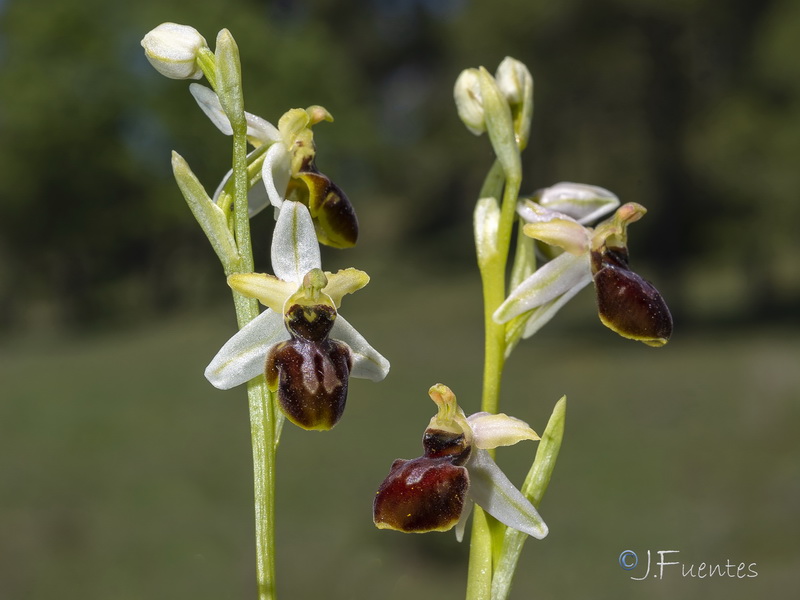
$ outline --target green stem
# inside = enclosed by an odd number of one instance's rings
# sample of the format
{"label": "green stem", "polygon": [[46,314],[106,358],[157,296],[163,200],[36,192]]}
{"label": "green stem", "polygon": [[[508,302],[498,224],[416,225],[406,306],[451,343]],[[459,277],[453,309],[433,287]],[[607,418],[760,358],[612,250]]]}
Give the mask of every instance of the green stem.
{"label": "green stem", "polygon": [[[248,398],[253,454],[257,585],[259,600],[272,600],[276,599],[275,578],[275,467],[276,457],[274,403],[264,377],[260,376],[248,383]],[[252,272],[254,267],[248,210],[248,188],[246,124],[243,113],[232,116],[231,120],[233,131],[233,164],[234,232],[241,259],[234,272]],[[239,329],[259,315],[258,301],[234,292],[234,301]]]}
{"label": "green stem", "polygon": [[[503,172],[499,161],[495,161],[481,191],[481,197],[499,197],[501,187],[503,196],[497,235],[497,243],[494,251],[481,266],[484,307],[485,353],[481,411],[498,413],[501,382],[506,350],[505,325],[496,323],[491,316],[506,298],[506,270],[520,184],[520,177],[506,178],[504,184],[501,178]],[[467,600],[490,600],[493,574],[492,553],[493,544],[490,518],[481,508],[476,506],[473,518],[467,584]]]}

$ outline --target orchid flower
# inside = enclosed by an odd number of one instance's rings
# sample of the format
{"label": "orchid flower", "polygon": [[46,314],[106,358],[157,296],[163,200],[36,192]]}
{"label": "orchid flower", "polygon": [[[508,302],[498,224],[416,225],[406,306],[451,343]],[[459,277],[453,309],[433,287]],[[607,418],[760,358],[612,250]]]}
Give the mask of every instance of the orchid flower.
{"label": "orchid flower", "polygon": [[373,507],[374,522],[378,528],[418,533],[449,530],[455,526],[457,538],[461,542],[466,522],[474,502],[504,524],[539,539],[547,535],[548,529],[535,508],[508,479],[491,457],[487,450],[525,440],[538,440],[539,436],[523,421],[503,414],[476,413],[467,417],[457,403],[455,395],[446,385],[438,384],[430,388],[429,394],[438,407],[438,413],[431,420],[423,438],[424,456],[411,460],[396,459],[376,495]]}
{"label": "orchid flower", "polygon": [[525,235],[564,250],[517,285],[492,316],[497,323],[511,323],[510,328],[522,328],[522,337],[529,337],[549,321],[560,308],[590,282],[594,280],[600,319],[602,323],[620,335],[656,347],[666,344],[672,332],[672,319],[665,302],[654,286],[629,269],[627,245],[627,226],[641,218],[647,210],[637,203],[628,203],[618,208],[614,214],[595,228],[585,227],[585,223],[605,214],[619,205],[615,195],[602,188],[577,184],[562,183],[540,192],[537,202],[529,200],[521,202],[517,211],[526,223],[522,229]]}
{"label": "orchid flower", "polygon": [[[343,248],[355,245],[358,235],[358,221],[352,206],[344,192],[326,176],[318,171],[315,165],[316,152],[313,140],[312,126],[322,121],[332,121],[333,117],[323,107],[313,106],[306,109],[291,109],[280,118],[277,128],[262,118],[246,112],[248,142],[255,148],[248,156],[248,174],[251,190],[248,196],[250,217],[254,216],[271,204],[277,211],[286,199],[303,203],[310,211],[320,242],[333,247]],[[232,128],[215,92],[199,84],[190,84],[190,91],[202,110],[222,133],[232,136]],[[214,202],[223,203],[222,195],[229,192],[232,171],[228,171],[214,194]],[[256,185],[259,179],[263,182],[263,186]]]}
{"label": "orchid flower", "polygon": [[321,271],[320,252],[312,220],[307,208],[298,202],[286,201],[280,211],[272,241],[272,264],[275,275],[251,273],[230,275],[228,282],[233,289],[247,296],[256,298],[268,308],[225,343],[206,369],[205,376],[216,388],[229,389],[266,372],[268,385],[273,392],[277,391],[279,404],[289,420],[307,429],[330,429],[339,419],[344,408],[348,377],[364,378],[379,382],[388,374],[389,364],[337,311],[343,296],[364,287],[369,281],[367,274],[353,268],[331,273]]}

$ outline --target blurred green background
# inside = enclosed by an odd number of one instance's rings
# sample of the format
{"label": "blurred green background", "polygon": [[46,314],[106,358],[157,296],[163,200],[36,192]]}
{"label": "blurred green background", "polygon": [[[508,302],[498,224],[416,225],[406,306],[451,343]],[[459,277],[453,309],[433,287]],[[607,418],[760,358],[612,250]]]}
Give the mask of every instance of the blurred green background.
{"label": "blurred green background", "polygon": [[[788,598],[800,585],[800,449],[795,432],[800,421],[800,239],[793,228],[800,216],[800,3],[791,1],[419,0],[225,2],[61,0],[0,0],[0,598],[18,599],[253,598],[254,592],[251,462],[246,402],[242,390],[218,392],[201,377],[207,361],[234,330],[233,315],[220,267],[170,178],[169,151],[177,149],[211,190],[228,167],[228,141],[199,113],[183,82],[165,80],[148,66],[138,42],[145,32],[165,20],[193,24],[212,42],[221,26],[232,30],[242,53],[247,109],[274,122],[289,107],[323,104],[337,119],[316,128],[320,168],[346,190],[359,214],[363,232],[357,249],[323,254],[326,269],[354,266],[369,271],[373,282],[345,304],[345,314],[393,363],[386,383],[353,382],[346,417],[330,434],[312,434],[286,427],[279,456],[278,586],[283,598],[463,598],[466,551],[450,534],[411,536],[376,530],[369,519],[372,494],[395,458],[420,455],[419,439],[433,408],[425,392],[437,380],[452,386],[469,412],[478,406],[482,343],[480,294],[471,241],[471,210],[491,156],[488,141],[466,133],[453,108],[452,85],[461,68],[483,65],[492,71],[506,54],[527,62],[536,82],[533,139],[524,156],[526,191],[564,180],[599,184],[648,207],[649,215],[630,229],[633,265],[664,292],[676,319],[675,336],[666,348],[655,350],[617,338],[598,323],[589,291],[580,296],[534,340],[519,345],[508,366],[503,408],[541,430],[557,398],[569,395],[566,442],[542,510],[552,534],[525,549],[512,598]],[[691,578],[668,566],[663,579],[634,580],[616,561],[623,551],[680,550],[666,558],[689,564],[756,563],[757,578]],[[520,482],[535,448],[521,446],[500,453],[500,463]],[[253,219],[258,268],[267,271],[271,216]]]}

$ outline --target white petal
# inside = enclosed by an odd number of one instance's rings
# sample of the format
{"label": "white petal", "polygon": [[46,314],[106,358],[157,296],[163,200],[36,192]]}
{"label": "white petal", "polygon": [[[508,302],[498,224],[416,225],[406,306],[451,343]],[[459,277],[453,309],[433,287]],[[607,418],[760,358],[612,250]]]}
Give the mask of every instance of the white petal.
{"label": "white petal", "polygon": [[377,382],[383,380],[389,372],[390,362],[374,349],[361,334],[356,331],[342,316],[338,314],[329,337],[344,342],[349,346],[353,354],[353,367],[350,374],[351,377],[366,379]]}
{"label": "white petal", "polygon": [[274,272],[279,279],[300,284],[307,273],[313,269],[321,267],[320,251],[314,226],[308,209],[301,203],[285,201],[280,211],[273,235],[271,250],[271,259]]}
{"label": "white petal", "polygon": [[262,178],[272,205],[280,208],[285,199],[286,192],[291,176],[291,171],[290,156],[282,142],[278,142],[269,147],[266,153],[262,169]]}
{"label": "white petal", "polygon": [[513,445],[524,440],[540,440],[539,436],[534,432],[526,422],[502,413],[498,414],[493,414],[486,412],[480,412],[470,415],[467,420],[473,432],[473,444],[479,449],[492,449],[501,446]]}
{"label": "white petal", "polygon": [[540,268],[513,290],[505,301],[496,311],[493,316],[494,320],[499,323],[504,323],[521,314],[551,301],[570,290],[582,281],[590,271],[590,262],[588,253],[578,256],[565,252]]}
{"label": "white petal", "polygon": [[206,378],[218,389],[229,389],[246,382],[264,372],[267,352],[271,346],[290,337],[283,323],[283,315],[267,309],[249,323],[226,342],[207,367],[205,373]]}
{"label": "white petal", "polygon": [[492,459],[486,450],[475,449],[472,456],[466,466],[470,476],[470,487],[469,494],[476,503],[498,520],[508,526],[539,539],[544,538],[548,533],[548,528],[533,505],[526,498],[508,479]]}

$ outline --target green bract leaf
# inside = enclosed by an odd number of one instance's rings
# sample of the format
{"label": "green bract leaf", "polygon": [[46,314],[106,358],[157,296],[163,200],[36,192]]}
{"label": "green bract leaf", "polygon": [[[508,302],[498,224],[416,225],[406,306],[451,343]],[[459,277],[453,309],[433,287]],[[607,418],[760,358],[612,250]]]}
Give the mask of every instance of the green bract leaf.
{"label": "green bract leaf", "polygon": [[238,261],[239,255],[232,233],[228,227],[226,214],[211,199],[184,159],[176,152],[172,153],[172,166],[176,181],[190,209],[206,235],[219,258],[227,273],[234,263]]}

